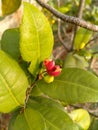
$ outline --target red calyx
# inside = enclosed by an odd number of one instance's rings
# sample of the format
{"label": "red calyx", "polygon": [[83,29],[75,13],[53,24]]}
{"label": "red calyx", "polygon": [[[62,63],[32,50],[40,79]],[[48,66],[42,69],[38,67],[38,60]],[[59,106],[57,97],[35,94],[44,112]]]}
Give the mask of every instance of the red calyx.
{"label": "red calyx", "polygon": [[61,69],[59,65],[55,65],[55,62],[51,59],[46,59],[44,62],[44,66],[45,66],[48,74],[52,76],[58,76],[61,72],[62,69]]}
{"label": "red calyx", "polygon": [[48,74],[52,76],[58,76],[61,72],[62,68],[61,70],[60,66],[56,65],[50,70],[47,70]]}
{"label": "red calyx", "polygon": [[51,70],[55,65],[55,62],[51,59],[46,59],[44,62],[44,66],[45,66],[47,70]]}

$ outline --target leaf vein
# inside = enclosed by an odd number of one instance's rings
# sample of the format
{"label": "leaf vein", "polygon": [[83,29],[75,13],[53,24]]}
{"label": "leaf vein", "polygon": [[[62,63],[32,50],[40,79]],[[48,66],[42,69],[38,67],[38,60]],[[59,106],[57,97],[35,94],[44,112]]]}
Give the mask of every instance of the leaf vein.
{"label": "leaf vein", "polygon": [[5,86],[7,89],[9,93],[12,98],[16,103],[17,105],[21,105],[17,100],[14,95],[10,88],[9,87],[7,83],[7,80],[5,79],[4,78],[0,73],[0,78],[2,79],[5,84]]}
{"label": "leaf vein", "polygon": [[[65,82],[69,84],[78,85],[82,87],[83,87],[85,86],[78,83],[69,82],[65,80],[66,81],[58,80],[56,79],[55,81],[61,82],[65,83]],[[91,89],[91,90],[96,92],[94,89],[90,88],[89,87],[85,85],[87,89]]]}

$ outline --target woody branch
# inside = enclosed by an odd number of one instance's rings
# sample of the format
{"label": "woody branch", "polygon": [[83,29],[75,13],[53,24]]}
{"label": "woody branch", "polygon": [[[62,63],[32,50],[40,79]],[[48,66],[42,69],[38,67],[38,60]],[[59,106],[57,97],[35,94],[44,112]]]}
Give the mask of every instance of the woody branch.
{"label": "woody branch", "polygon": [[71,23],[76,25],[87,29],[92,31],[97,32],[98,30],[98,26],[90,23],[80,18],[75,17],[63,14],[58,11],[52,7],[45,3],[41,0],[36,0],[41,6],[45,8],[57,17],[64,21],[65,22]]}

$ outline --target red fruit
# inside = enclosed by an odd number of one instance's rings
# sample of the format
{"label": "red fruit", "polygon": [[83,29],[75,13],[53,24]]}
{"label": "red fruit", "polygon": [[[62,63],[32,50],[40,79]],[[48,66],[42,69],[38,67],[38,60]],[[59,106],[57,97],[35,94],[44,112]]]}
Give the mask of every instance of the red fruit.
{"label": "red fruit", "polygon": [[55,64],[55,62],[51,59],[47,59],[44,61],[44,65],[46,68],[46,70],[52,70],[54,68]]}
{"label": "red fruit", "polygon": [[48,74],[52,76],[58,76],[61,72],[62,69],[61,69],[59,65],[55,65],[51,70],[47,70]]}
{"label": "red fruit", "polygon": [[44,64],[44,65],[46,68],[47,73],[51,76],[58,76],[60,74],[62,69],[61,69],[59,65],[55,65],[55,62],[51,59],[46,59],[43,64]]}

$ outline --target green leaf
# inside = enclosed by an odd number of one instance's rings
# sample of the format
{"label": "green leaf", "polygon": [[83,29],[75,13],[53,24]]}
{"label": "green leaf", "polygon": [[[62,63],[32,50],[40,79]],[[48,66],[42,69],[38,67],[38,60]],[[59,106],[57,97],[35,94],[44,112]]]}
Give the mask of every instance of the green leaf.
{"label": "green leaf", "polygon": [[81,56],[81,57],[85,57],[83,58],[87,61],[91,59],[93,55],[90,50],[84,49],[77,51],[77,54]]}
{"label": "green leaf", "polygon": [[[55,102],[48,98],[42,97],[35,97],[37,98],[32,97],[29,101],[26,109],[25,110],[23,114],[17,116],[16,119],[14,117],[10,124],[10,126],[12,126],[12,128],[9,127],[9,130],[18,130],[16,129],[21,130],[79,130],[77,125],[73,123],[72,119],[69,116],[65,111],[65,110],[59,103]],[[31,112],[34,111],[34,114]],[[28,109],[28,113],[26,112]],[[38,120],[39,118],[40,116],[40,120]],[[24,121],[25,119],[25,123]],[[13,125],[11,125],[12,123]],[[35,123],[32,123],[33,122]]]}
{"label": "green leaf", "polygon": [[20,113],[15,113],[12,118],[10,122],[8,130],[46,130],[45,127],[44,119],[42,117],[39,112],[35,110],[30,107],[27,107],[22,114],[22,111],[21,113],[19,112]]}
{"label": "green leaf", "polygon": [[92,121],[90,128],[87,130],[97,130],[98,128],[98,118],[93,118]]}
{"label": "green leaf", "polygon": [[83,130],[88,130],[89,126],[90,126],[90,122],[91,122],[89,113],[85,110],[83,109],[75,109],[77,110],[73,110],[70,114],[71,118],[72,116],[73,121],[77,123],[82,129],[83,127]]}
{"label": "green leaf", "polygon": [[88,30],[83,28],[79,28],[79,29],[76,33],[76,35],[74,43],[74,49],[77,50],[84,48],[84,47],[91,38],[92,34],[92,32]]}
{"label": "green leaf", "polygon": [[33,98],[29,100],[28,105],[29,105],[34,109],[38,111],[43,117],[44,118],[47,129],[52,130],[78,130],[78,128],[76,124],[74,124],[74,123],[65,110],[65,108],[63,107],[58,103],[48,98],[43,97],[39,96],[40,97],[30,97]]}
{"label": "green leaf", "polygon": [[19,45],[19,38],[20,40],[19,35],[19,30],[17,29],[9,29],[5,31],[2,36],[1,43],[1,49],[13,57],[14,59],[19,60],[20,56]]}
{"label": "green leaf", "polygon": [[30,95],[34,97],[35,96],[39,96],[43,95],[42,91],[40,91],[40,89],[36,86],[34,86],[30,94]]}
{"label": "green leaf", "polygon": [[86,4],[89,5],[92,3],[92,0],[86,0]]}
{"label": "green leaf", "polygon": [[28,81],[26,76],[23,71],[19,66],[16,61],[15,61],[8,56],[7,54],[2,51],[0,51],[0,112],[2,112],[6,113],[11,111],[17,107],[22,106],[23,106],[25,100],[26,90],[28,86]]}
{"label": "green leaf", "polygon": [[71,10],[72,6],[72,4],[68,3],[67,5],[59,7],[58,10],[62,13],[66,13]]}
{"label": "green leaf", "polygon": [[20,36],[19,29],[17,28],[13,28],[15,29],[9,29],[4,32],[1,39],[1,49],[7,53],[14,59],[18,62],[21,67],[25,72],[28,76],[29,73],[28,72],[28,66],[27,62],[26,62],[22,60],[19,48],[19,44]]}
{"label": "green leaf", "polygon": [[1,0],[2,2],[1,1],[2,5],[2,15],[4,16],[12,13],[16,11],[19,7],[21,3],[21,0]]}
{"label": "green leaf", "polygon": [[72,67],[71,68],[73,67],[82,68],[84,69],[89,66],[88,62],[86,60],[83,56],[80,56],[76,54],[68,53],[66,57],[65,56],[64,65],[63,64],[64,68]]}
{"label": "green leaf", "polygon": [[37,8],[32,5],[28,3],[24,3],[24,14],[22,19],[22,23],[20,29],[21,41],[20,42],[20,48],[21,54],[24,60],[30,62],[31,62],[29,69],[29,71],[33,74],[35,74],[38,68],[40,63],[45,59],[50,57],[52,51],[53,45],[53,36],[51,28],[48,21],[45,16],[44,16],[42,12],[40,12]]}
{"label": "green leaf", "polygon": [[50,97],[57,99],[64,102],[65,102],[65,104],[83,103],[88,102],[98,102],[98,78],[94,75],[89,72],[88,71],[77,68],[65,68],[67,69],[63,69],[61,75],[56,78],[55,79],[53,83],[49,83],[49,84],[44,82],[43,80],[38,81],[37,84],[37,85],[41,91]]}

